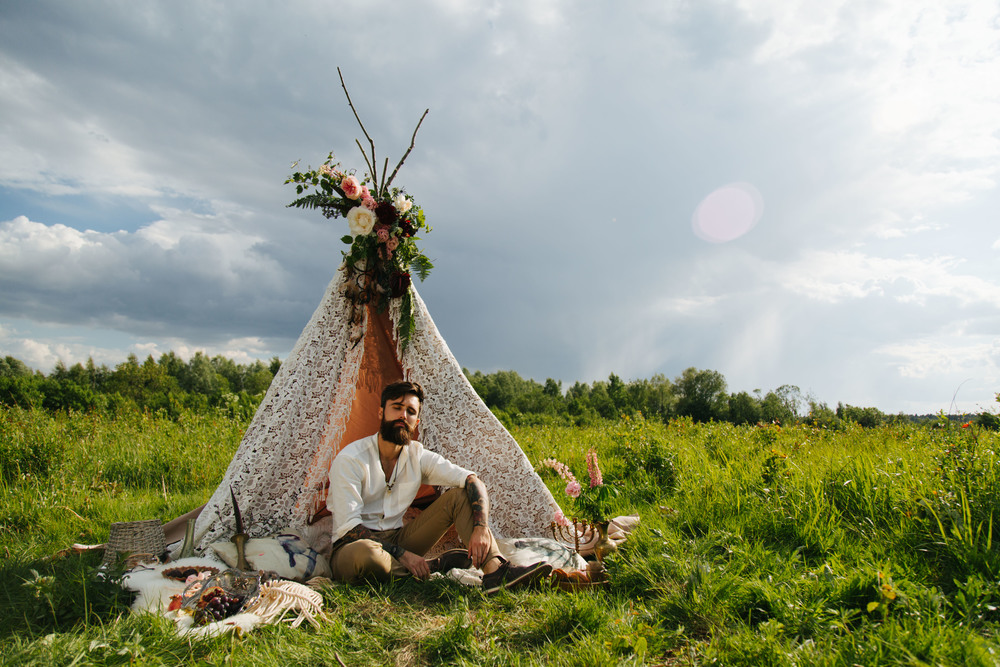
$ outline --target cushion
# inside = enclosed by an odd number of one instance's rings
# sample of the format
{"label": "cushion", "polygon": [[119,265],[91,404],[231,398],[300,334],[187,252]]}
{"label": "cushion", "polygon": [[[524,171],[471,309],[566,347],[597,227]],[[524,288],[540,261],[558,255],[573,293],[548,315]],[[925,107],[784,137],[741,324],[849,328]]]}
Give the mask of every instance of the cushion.
{"label": "cushion", "polygon": [[502,553],[512,564],[520,566],[542,561],[551,564],[553,568],[572,569],[581,569],[587,566],[584,559],[571,548],[549,538],[518,538],[514,539],[498,539],[498,545]]}
{"label": "cushion", "polygon": [[[245,552],[246,559],[251,568],[258,570],[268,570],[276,572],[282,578],[291,580],[304,581],[317,576],[331,577],[331,571],[325,558],[313,549],[297,534],[289,532],[277,535],[272,538],[254,538],[247,541]],[[211,545],[212,550],[230,567],[235,567],[237,560],[236,545],[230,541],[220,541]]]}

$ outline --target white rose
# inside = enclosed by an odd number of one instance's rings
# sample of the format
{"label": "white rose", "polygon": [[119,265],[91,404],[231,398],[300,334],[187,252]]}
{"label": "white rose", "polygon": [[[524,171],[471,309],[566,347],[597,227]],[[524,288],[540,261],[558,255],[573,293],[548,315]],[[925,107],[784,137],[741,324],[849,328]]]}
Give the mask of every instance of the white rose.
{"label": "white rose", "polygon": [[400,193],[394,198],[393,203],[394,208],[400,213],[406,213],[412,206],[412,201],[407,198],[404,194]]}
{"label": "white rose", "polygon": [[354,236],[364,235],[370,233],[376,221],[376,216],[374,212],[362,206],[351,208],[347,216],[347,220],[351,231]]}

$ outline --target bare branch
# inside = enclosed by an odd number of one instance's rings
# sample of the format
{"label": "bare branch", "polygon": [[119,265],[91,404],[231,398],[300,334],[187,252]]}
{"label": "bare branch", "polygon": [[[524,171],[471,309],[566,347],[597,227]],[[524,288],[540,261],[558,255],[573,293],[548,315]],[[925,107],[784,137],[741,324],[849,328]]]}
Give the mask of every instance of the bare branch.
{"label": "bare branch", "polygon": [[374,170],[373,166],[364,150],[361,145],[359,140],[355,139],[356,143],[363,156],[368,167],[368,171],[372,176],[374,181],[373,188],[377,182],[377,174]]}
{"label": "bare branch", "polygon": [[415,137],[424,119],[429,112],[429,109],[425,109],[414,130],[409,147],[397,165],[387,181],[383,184],[383,190],[387,192],[389,186],[394,179],[398,171],[414,147],[415,143]]}
{"label": "bare branch", "polygon": [[[374,170],[372,165],[376,164],[375,148],[375,144],[365,128],[351,99],[348,91],[340,68],[337,68],[339,77],[350,107],[365,136],[368,140],[371,147],[371,160],[369,161],[362,148],[362,153],[365,157],[365,159],[369,166],[369,172],[374,180],[373,186],[378,192],[378,175]],[[356,141],[361,149],[360,142]]]}

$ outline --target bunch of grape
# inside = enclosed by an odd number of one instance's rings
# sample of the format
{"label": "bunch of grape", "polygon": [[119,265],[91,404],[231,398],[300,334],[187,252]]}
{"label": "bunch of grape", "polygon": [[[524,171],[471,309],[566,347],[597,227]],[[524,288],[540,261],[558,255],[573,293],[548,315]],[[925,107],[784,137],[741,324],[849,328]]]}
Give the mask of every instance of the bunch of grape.
{"label": "bunch of grape", "polygon": [[199,625],[221,620],[238,612],[242,605],[242,599],[229,594],[220,588],[213,588],[202,596],[198,604],[199,609],[194,618]]}

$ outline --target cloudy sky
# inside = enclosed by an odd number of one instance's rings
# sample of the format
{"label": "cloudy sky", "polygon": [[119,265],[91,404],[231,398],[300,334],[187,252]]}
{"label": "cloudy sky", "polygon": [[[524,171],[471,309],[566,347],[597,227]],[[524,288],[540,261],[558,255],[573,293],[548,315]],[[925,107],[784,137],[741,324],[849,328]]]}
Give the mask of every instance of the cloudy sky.
{"label": "cloudy sky", "polygon": [[734,392],[793,384],[818,401],[877,407],[887,412],[995,411],[1000,382],[1000,4],[993,1],[900,0],[572,1],[567,0],[266,2],[4,0],[0,8],[0,351],[47,373],[58,361],[118,364],[129,354],[223,354],[241,361],[287,355],[340,262],[345,222],[286,207],[295,192],[283,183],[296,159],[316,167],[332,149],[347,167],[365,167],[354,140],[361,136],[335,73],[339,66],[380,155],[401,158],[422,111],[431,109],[398,180],[424,209],[433,228],[423,245],[437,267],[419,290],[460,364],[487,372],[508,368],[543,382],[676,376],[689,366],[720,371]]}

